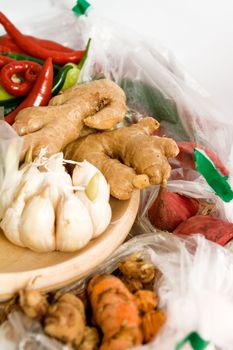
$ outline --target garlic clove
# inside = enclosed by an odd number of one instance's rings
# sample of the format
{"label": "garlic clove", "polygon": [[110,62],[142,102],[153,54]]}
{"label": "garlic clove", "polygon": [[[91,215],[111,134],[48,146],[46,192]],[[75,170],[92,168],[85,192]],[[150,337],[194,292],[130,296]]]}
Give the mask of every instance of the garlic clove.
{"label": "garlic clove", "polygon": [[25,205],[25,186],[22,186],[22,187],[19,192],[12,204],[6,211],[2,220],[0,224],[0,226],[4,233],[7,238],[13,243],[20,246],[24,246],[25,245],[21,242],[20,235],[19,227],[22,213]]}
{"label": "garlic clove", "polygon": [[31,197],[26,203],[21,217],[20,226],[20,238],[22,243],[27,247],[35,251],[40,252],[47,252],[55,250],[55,214],[52,202],[50,199],[50,190],[47,185],[40,193]]}
{"label": "garlic clove", "polygon": [[92,238],[95,238],[102,234],[108,226],[111,221],[112,213],[111,207],[109,203],[109,202],[102,198],[97,199],[93,201],[89,199],[85,192],[80,191],[75,194],[82,202],[88,210],[91,218],[94,230],[94,233]]}
{"label": "garlic clove", "polygon": [[108,202],[110,195],[110,187],[107,182],[103,174],[93,165],[87,161],[83,161],[85,162],[80,163],[77,165],[75,167],[72,174],[72,181],[74,186],[82,186],[86,187],[94,176],[98,173],[99,178],[98,179],[98,198],[100,197],[107,200]]}
{"label": "garlic clove", "polygon": [[91,219],[87,209],[79,199],[73,194],[66,195],[66,193],[59,201],[56,213],[56,249],[60,251],[70,252],[75,251],[82,248],[91,240],[93,233],[93,227]]}
{"label": "garlic clove", "polygon": [[99,173],[96,173],[90,180],[85,189],[85,193],[88,198],[92,201],[93,201],[97,198],[99,191]]}
{"label": "garlic clove", "polygon": [[60,198],[63,193],[67,193],[68,194],[73,193],[72,186],[72,181],[71,177],[68,173],[64,172],[59,173],[47,172],[48,173],[44,173],[45,178],[44,182],[49,185],[50,189],[50,197],[53,203],[55,209],[55,211],[58,204]]}

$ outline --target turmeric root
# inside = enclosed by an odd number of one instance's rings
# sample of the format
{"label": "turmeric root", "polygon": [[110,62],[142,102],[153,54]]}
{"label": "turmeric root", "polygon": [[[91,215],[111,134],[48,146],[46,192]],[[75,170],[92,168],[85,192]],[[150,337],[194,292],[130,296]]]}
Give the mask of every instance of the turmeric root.
{"label": "turmeric root", "polygon": [[24,289],[26,290],[21,290],[19,293],[19,303],[22,309],[26,315],[32,318],[39,317],[43,316],[46,312],[48,307],[48,303],[46,297],[39,292],[35,290],[30,290]]}
{"label": "turmeric root", "polygon": [[23,160],[30,146],[31,147],[33,156],[37,155],[42,147],[47,147],[48,155],[61,151],[68,143],[76,139],[79,135],[84,125],[100,130],[113,128],[116,124],[124,118],[126,112],[125,95],[121,88],[111,81],[103,79],[79,85],[66,90],[63,94],[56,96],[50,100],[49,105],[44,107],[29,107],[24,109],[17,114],[16,121],[13,126],[19,135],[23,136],[24,142],[23,150],[21,156]]}
{"label": "turmeric root", "polygon": [[108,349],[109,350],[124,350],[140,344],[142,343],[142,335],[140,327],[140,319],[137,307],[134,300],[134,296],[130,293],[121,281],[117,277],[110,275],[96,275],[90,282],[88,286],[88,292],[93,312],[94,321],[99,325],[104,335],[103,342],[100,348],[102,350]]}
{"label": "turmeric root", "polygon": [[136,304],[140,313],[140,315],[143,315],[153,310],[157,307],[158,301],[157,297],[155,293],[155,292],[147,290],[138,290],[134,295]]}
{"label": "turmeric root", "polygon": [[142,318],[143,341],[146,343],[150,342],[158,333],[164,324],[166,320],[166,316],[164,312],[161,310],[152,310],[144,315]]}
{"label": "turmeric root", "polygon": [[137,124],[124,128],[102,133],[92,134],[77,140],[69,144],[64,150],[65,158],[77,161],[87,160],[98,168],[105,176],[110,186],[112,196],[122,200],[129,199],[134,188],[143,188],[151,184],[165,184],[170,174],[170,166],[166,158],[175,157],[178,153],[178,148],[174,140],[163,137],[149,136],[153,131],[158,128],[159,123],[152,118],[148,117],[143,119]]}
{"label": "turmeric root", "polygon": [[60,340],[64,342],[76,344],[74,345],[77,346],[81,343],[84,335],[85,325],[85,312],[83,304],[80,299],[79,299],[70,293],[68,293],[61,296],[56,303],[50,306],[46,315],[45,320],[45,327],[44,329],[47,334]]}

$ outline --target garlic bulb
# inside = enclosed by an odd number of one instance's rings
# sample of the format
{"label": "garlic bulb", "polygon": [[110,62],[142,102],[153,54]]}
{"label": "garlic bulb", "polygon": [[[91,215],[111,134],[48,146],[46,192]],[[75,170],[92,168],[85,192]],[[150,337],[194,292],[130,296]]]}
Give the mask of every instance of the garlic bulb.
{"label": "garlic bulb", "polygon": [[72,174],[72,181],[74,186],[82,186],[87,187],[87,186],[92,178],[93,179],[94,175],[98,174],[98,191],[97,195],[101,197],[107,201],[109,201],[110,193],[110,187],[107,182],[103,174],[93,165],[87,161],[83,161],[82,163],[78,163],[75,167]]}
{"label": "garlic bulb", "polygon": [[49,188],[47,185],[39,194],[35,195],[29,199],[26,203],[23,211],[21,216],[20,227],[20,239],[23,244],[27,247],[35,251],[46,252],[55,250],[55,237],[54,233],[55,229],[55,214],[52,202],[50,198],[50,193]]}
{"label": "garlic bulb", "polygon": [[73,194],[62,196],[58,204],[56,215],[56,249],[61,251],[70,252],[80,249],[86,245],[91,239],[93,235],[93,227],[91,219],[89,213],[87,209],[79,199]]}
{"label": "garlic bulb", "polygon": [[[87,161],[77,164],[73,173],[73,178],[67,173],[64,164],[63,153],[53,154],[50,158],[45,157],[45,150],[42,150],[38,158],[18,169],[18,156],[13,157],[13,163],[8,156],[7,162],[0,166],[0,221],[0,225],[6,237],[14,244],[40,252],[47,252],[56,250],[68,252],[72,252],[82,248],[93,238],[101,234],[107,227],[111,219],[111,208],[109,204],[110,188],[101,172]],[[16,151],[16,146],[8,149],[8,155]],[[8,179],[4,178],[4,169],[8,169]]]}

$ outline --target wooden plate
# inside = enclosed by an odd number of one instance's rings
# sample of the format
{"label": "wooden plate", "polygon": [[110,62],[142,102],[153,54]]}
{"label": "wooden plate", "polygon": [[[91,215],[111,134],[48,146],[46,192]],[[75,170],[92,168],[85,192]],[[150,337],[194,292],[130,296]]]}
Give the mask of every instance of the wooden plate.
{"label": "wooden plate", "polygon": [[0,300],[6,299],[19,290],[27,286],[44,291],[50,291],[64,286],[76,280],[89,272],[102,262],[124,241],[132,226],[136,216],[139,204],[140,195],[140,191],[135,191],[129,201],[119,201],[115,199],[111,199],[111,204],[113,215],[111,223],[104,233],[99,237],[90,242],[85,248],[75,253],[64,253],[60,252],[44,253],[37,253],[25,248],[19,247],[11,243],[4,237],[3,233],[0,234]]}

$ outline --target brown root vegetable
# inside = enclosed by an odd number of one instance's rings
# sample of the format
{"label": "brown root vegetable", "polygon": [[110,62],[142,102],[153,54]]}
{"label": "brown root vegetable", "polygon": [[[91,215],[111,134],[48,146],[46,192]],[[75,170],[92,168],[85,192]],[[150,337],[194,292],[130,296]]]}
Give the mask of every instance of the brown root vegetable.
{"label": "brown root vegetable", "polygon": [[159,311],[155,310],[146,313],[142,318],[142,331],[143,335],[144,343],[147,343],[151,341],[157,335],[161,328],[164,324],[166,320],[166,316],[164,312],[160,310]]}
{"label": "brown root vegetable", "polygon": [[2,303],[0,303],[0,325],[5,321],[7,320],[8,314],[12,313],[11,312],[20,310],[20,307],[18,303],[18,295],[14,295],[12,299],[6,302]]}
{"label": "brown root vegetable", "polygon": [[20,306],[26,315],[32,318],[40,317],[44,315],[47,311],[48,307],[48,304],[46,296],[35,290],[30,290],[24,289],[26,290],[21,290],[19,293],[19,302]]}
{"label": "brown root vegetable", "polygon": [[120,278],[121,280],[130,292],[133,293],[137,292],[139,290],[143,289],[143,284],[140,280],[131,278],[126,278],[128,277],[121,276]]}
{"label": "brown root vegetable", "polygon": [[85,327],[83,339],[81,343],[78,347],[73,347],[77,350],[98,350],[98,346],[100,341],[98,333],[95,327]]}
{"label": "brown root vegetable", "polygon": [[134,295],[136,304],[140,313],[140,315],[144,315],[144,314],[153,310],[157,307],[158,303],[158,299],[155,293],[155,292],[147,290],[138,290]]}
{"label": "brown root vegetable", "polygon": [[151,283],[159,272],[154,265],[150,262],[145,260],[145,258],[143,257],[142,253],[138,253],[131,256],[127,259],[119,264],[119,268],[124,277],[130,279],[137,280],[144,284]]}
{"label": "brown root vegetable", "polygon": [[170,174],[170,167],[167,158],[174,157],[178,154],[178,148],[174,140],[162,137],[150,136],[153,131],[158,128],[159,123],[152,118],[148,117],[142,119],[139,123],[131,126],[118,129],[108,132],[88,135],[69,144],[64,150],[65,158],[77,161],[87,160],[98,168],[105,176],[110,186],[112,196],[122,200],[129,199],[134,189],[147,187],[150,183],[155,184],[165,184]]}
{"label": "brown root vegetable", "polygon": [[69,343],[73,343],[78,346],[81,342],[83,338],[85,329],[85,312],[84,307],[82,301],[70,293],[68,293],[61,296],[55,304],[50,305],[44,321],[45,325],[44,329],[47,334],[64,342]]}
{"label": "brown root vegetable", "polygon": [[65,91],[64,93],[54,97],[49,101],[49,106],[41,107],[29,107],[24,109],[17,114],[16,120],[13,126],[19,135],[23,137],[24,143],[21,158],[22,160],[31,146],[33,156],[37,155],[42,147],[47,147],[47,151],[49,155],[60,151],[69,143],[76,139],[79,135],[84,125],[100,130],[113,128],[119,122],[124,118],[126,111],[125,95],[122,89],[116,84],[110,80],[103,79],[77,85]]}
{"label": "brown root vegetable", "polygon": [[130,348],[142,343],[142,336],[140,326],[141,323],[138,310],[133,296],[124,285],[117,277],[110,275],[96,275],[90,282],[88,286],[88,292],[93,312],[93,316],[96,323],[101,329],[104,335],[103,341],[101,349],[117,350]]}
{"label": "brown root vegetable", "polygon": [[148,211],[148,215],[151,223],[155,227],[161,230],[172,232],[179,224],[190,217],[196,215],[199,209],[199,202],[197,199],[191,198],[172,192],[168,191],[167,188],[161,187],[157,197]]}

